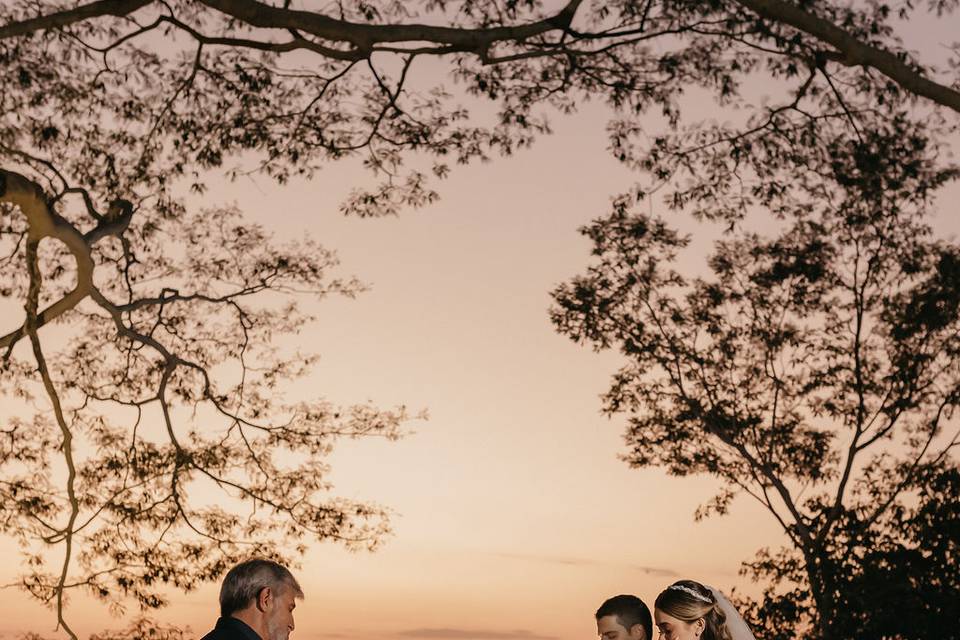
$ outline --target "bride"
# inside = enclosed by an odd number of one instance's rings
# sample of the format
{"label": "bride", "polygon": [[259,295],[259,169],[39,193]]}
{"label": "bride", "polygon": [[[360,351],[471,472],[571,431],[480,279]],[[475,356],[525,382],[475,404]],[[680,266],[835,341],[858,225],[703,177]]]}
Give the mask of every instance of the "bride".
{"label": "bride", "polygon": [[719,591],[691,580],[681,580],[666,588],[656,599],[654,615],[655,622],[664,640],[754,640],[754,636],[745,622],[730,602]]}

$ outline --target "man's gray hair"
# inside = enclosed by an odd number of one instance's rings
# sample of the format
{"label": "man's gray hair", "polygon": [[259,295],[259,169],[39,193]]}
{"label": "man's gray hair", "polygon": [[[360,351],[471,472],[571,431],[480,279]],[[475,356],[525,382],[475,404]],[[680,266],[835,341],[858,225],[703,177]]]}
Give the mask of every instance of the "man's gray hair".
{"label": "man's gray hair", "polygon": [[249,606],[259,595],[263,588],[270,588],[275,594],[279,594],[286,588],[293,589],[296,598],[304,598],[301,587],[288,569],[276,562],[266,559],[255,558],[240,563],[229,570],[222,584],[219,598],[222,617],[226,617]]}

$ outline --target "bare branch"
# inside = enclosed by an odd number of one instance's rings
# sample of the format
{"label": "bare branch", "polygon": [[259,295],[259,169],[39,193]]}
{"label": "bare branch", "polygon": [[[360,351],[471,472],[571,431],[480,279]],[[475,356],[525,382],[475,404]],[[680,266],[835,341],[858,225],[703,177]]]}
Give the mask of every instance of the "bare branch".
{"label": "bare branch", "polygon": [[931,80],[915,67],[908,64],[899,56],[891,52],[863,42],[836,25],[785,0],[735,0],[740,4],[752,10],[768,20],[789,25],[834,47],[837,52],[825,54],[832,60],[848,66],[867,66],[875,69],[895,82],[909,92],[929,99],[960,113],[960,93],[954,89]]}

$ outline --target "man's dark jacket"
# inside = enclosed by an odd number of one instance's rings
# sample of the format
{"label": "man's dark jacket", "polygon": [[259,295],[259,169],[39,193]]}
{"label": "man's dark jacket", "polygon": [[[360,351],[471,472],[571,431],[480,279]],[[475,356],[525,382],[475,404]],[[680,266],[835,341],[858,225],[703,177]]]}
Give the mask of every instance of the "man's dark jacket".
{"label": "man's dark jacket", "polygon": [[218,620],[214,629],[202,638],[202,640],[263,640],[252,628],[240,620],[232,617],[221,617]]}

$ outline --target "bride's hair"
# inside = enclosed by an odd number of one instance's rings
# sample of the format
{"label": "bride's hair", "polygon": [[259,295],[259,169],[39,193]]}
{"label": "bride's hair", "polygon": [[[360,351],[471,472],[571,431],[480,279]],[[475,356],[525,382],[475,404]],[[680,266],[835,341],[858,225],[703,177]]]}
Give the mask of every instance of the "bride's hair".
{"label": "bride's hair", "polygon": [[701,618],[705,620],[705,626],[700,640],[733,640],[726,624],[726,615],[718,603],[716,598],[710,589],[699,583],[691,580],[679,580],[660,593],[655,602],[655,608],[676,619],[691,623]]}

